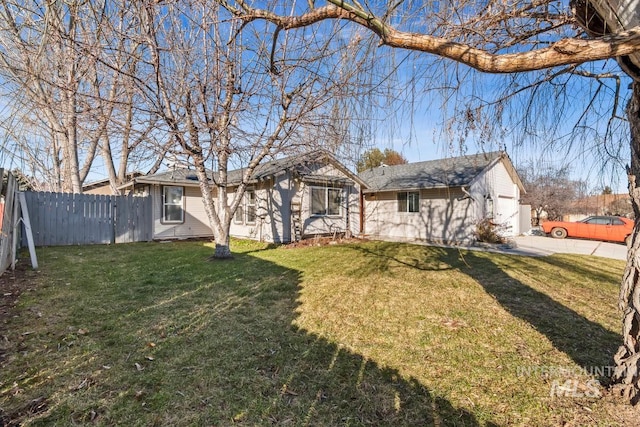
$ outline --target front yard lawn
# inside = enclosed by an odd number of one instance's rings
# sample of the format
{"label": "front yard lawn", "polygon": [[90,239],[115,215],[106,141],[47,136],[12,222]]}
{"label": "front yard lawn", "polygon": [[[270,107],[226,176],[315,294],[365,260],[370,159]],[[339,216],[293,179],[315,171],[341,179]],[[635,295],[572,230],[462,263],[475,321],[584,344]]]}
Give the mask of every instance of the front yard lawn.
{"label": "front yard lawn", "polygon": [[638,411],[620,403],[599,384],[607,379],[613,355],[621,341],[617,295],[624,262],[599,258],[562,255],[532,258],[380,242],[300,248],[272,247],[253,242],[234,241],[232,261],[208,261],[213,246],[200,242],[147,243],[127,245],[39,248],[40,272],[4,273],[0,295],[7,302],[17,295],[13,286],[21,285],[22,293],[8,318],[0,319],[0,425],[293,425],[486,426],[537,425],[636,425]]}

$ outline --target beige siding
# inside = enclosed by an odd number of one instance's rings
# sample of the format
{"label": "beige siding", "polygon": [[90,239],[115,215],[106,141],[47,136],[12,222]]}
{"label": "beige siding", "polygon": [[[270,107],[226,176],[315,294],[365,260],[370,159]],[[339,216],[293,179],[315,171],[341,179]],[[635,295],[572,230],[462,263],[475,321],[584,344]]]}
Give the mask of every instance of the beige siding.
{"label": "beige siding", "polygon": [[162,214],[162,186],[155,184],[152,188],[153,203],[154,233],[154,239],[169,239],[212,236],[212,232],[209,226],[208,219],[205,212],[199,187],[184,187],[184,222],[181,224],[165,224],[161,222]]}
{"label": "beige siding", "polygon": [[112,191],[109,183],[96,187],[87,190],[83,190],[84,195],[85,194],[108,195],[113,195],[113,191]]}
{"label": "beige siding", "polygon": [[[270,242],[279,242],[286,241],[282,235],[281,213],[280,212],[282,204],[282,193],[276,189],[282,188],[282,179],[279,179],[274,186],[274,181],[269,180],[249,188],[255,191],[256,199],[256,217],[255,222],[251,223],[247,222],[246,207],[246,192],[244,198],[242,207],[243,211],[243,218],[241,222],[236,221],[236,217],[232,221],[230,234],[235,237]],[[229,192],[229,203],[235,197],[235,193]],[[276,212],[272,214],[275,209]]]}
{"label": "beige siding", "polygon": [[420,191],[419,212],[398,212],[397,192],[385,192],[367,196],[365,203],[365,233],[373,237],[394,240],[408,241],[457,242],[466,242],[472,240],[476,220],[474,203],[458,188],[446,188],[425,190]]}
{"label": "beige siding", "polygon": [[359,235],[359,189],[357,186],[347,185],[341,188],[341,203],[340,214],[335,216],[311,215],[311,187],[322,188],[322,184],[308,183],[301,183],[297,193],[302,206],[303,232],[304,235],[326,235],[336,233],[345,233],[349,227],[352,235]]}
{"label": "beige siding", "polygon": [[[298,179],[290,179],[290,173],[285,173],[275,178],[269,179],[251,187],[256,193],[256,222],[247,224],[245,211],[241,222],[232,219],[230,232],[231,236],[270,242],[283,243],[290,242],[294,234],[292,218],[292,203],[300,204],[301,209],[302,236],[321,234],[331,234],[335,232],[345,232],[348,224],[353,235],[359,234],[359,189],[357,185],[344,187],[342,191],[342,207],[340,215],[333,217],[311,215],[310,186],[322,186],[322,184],[305,183]],[[200,196],[199,187],[186,187],[185,224],[162,224],[160,220],[162,212],[162,194],[160,186],[153,187],[154,212],[154,238],[180,238],[212,235]],[[310,164],[305,172],[317,176],[345,177],[341,171],[331,165],[319,164]],[[230,190],[228,198],[230,204],[235,193]]]}
{"label": "beige siding", "polygon": [[331,164],[321,164],[317,163],[308,167],[313,170],[312,174],[320,175],[336,177],[344,177],[344,175],[341,171]]}

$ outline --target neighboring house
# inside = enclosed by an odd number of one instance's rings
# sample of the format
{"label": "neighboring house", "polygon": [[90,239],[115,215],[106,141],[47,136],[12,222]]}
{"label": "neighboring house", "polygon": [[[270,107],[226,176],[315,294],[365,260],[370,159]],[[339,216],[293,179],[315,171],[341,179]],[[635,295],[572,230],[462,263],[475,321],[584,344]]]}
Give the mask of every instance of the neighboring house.
{"label": "neighboring house", "polygon": [[367,184],[364,190],[364,232],[366,236],[388,240],[427,241],[449,243],[461,243],[473,241],[478,222],[486,218],[498,225],[498,229],[505,236],[520,234],[521,230],[521,215],[519,205],[520,194],[524,192],[524,187],[508,155],[503,152],[494,152],[393,166],[382,166],[364,171],[358,176]]}
{"label": "neighboring house", "polygon": [[[107,178],[101,180],[93,181],[82,186],[82,190],[84,194],[114,195],[112,188],[111,190],[110,180]],[[127,174],[126,176],[127,182],[135,178],[144,175],[140,172],[132,172]]]}
{"label": "neighboring house", "polygon": [[[269,242],[284,243],[312,235],[349,234],[360,234],[360,216],[359,197],[363,182],[327,152],[320,150],[267,162],[258,166],[252,176],[241,204],[233,218],[230,231],[232,236]],[[136,194],[147,194],[152,197],[153,213],[153,239],[202,237],[210,237],[212,234],[202,200],[201,192],[195,171],[186,169],[176,169],[147,176],[138,177],[124,187],[134,190]],[[228,172],[228,192],[231,199],[245,170],[241,169]],[[214,181],[217,174],[209,172],[210,180]]]}

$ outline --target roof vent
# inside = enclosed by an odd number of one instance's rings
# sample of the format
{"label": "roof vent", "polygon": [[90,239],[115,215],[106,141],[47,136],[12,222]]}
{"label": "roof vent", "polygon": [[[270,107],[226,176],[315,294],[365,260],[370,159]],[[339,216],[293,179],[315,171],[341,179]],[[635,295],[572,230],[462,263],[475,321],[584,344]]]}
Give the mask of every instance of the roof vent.
{"label": "roof vent", "polygon": [[198,177],[194,174],[189,174],[184,177],[188,180],[197,181],[198,179]]}

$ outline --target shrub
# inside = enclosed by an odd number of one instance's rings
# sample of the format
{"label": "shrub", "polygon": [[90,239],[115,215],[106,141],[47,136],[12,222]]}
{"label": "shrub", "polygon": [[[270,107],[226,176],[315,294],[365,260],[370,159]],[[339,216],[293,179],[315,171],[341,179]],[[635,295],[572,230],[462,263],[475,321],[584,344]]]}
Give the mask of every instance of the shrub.
{"label": "shrub", "polygon": [[505,238],[499,234],[500,226],[496,224],[489,218],[485,218],[476,223],[476,237],[477,241],[481,242],[490,243],[505,243]]}

